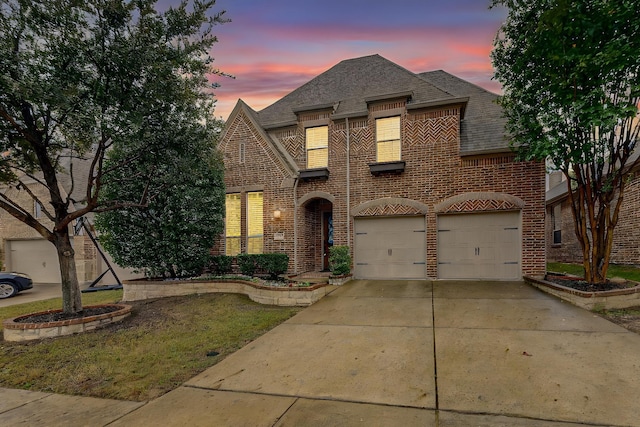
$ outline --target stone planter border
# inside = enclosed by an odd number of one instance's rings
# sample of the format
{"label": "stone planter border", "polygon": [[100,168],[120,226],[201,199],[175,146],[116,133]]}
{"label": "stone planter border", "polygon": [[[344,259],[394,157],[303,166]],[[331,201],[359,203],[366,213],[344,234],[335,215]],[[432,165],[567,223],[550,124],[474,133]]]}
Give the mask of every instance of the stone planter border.
{"label": "stone planter border", "polygon": [[125,302],[173,296],[180,296],[205,293],[238,293],[247,295],[253,301],[267,305],[290,306],[308,306],[314,303],[336,288],[325,283],[304,287],[273,287],[263,286],[249,281],[217,279],[213,280],[165,281],[150,281],[144,280],[124,281],[123,286],[123,301]]}
{"label": "stone planter border", "polygon": [[524,278],[525,282],[545,292],[558,297],[577,306],[590,310],[619,309],[636,306],[640,306],[640,284],[632,288],[593,292],[586,292],[563,286],[541,279],[525,276]]}
{"label": "stone planter border", "polygon": [[109,324],[121,321],[131,313],[132,306],[124,304],[103,304],[86,307],[95,307],[116,306],[120,308],[116,311],[98,315],[64,320],[44,323],[20,323],[16,320],[36,315],[60,312],[63,310],[52,310],[24,315],[3,321],[4,335],[4,341],[25,341],[46,338],[51,338],[89,331]]}

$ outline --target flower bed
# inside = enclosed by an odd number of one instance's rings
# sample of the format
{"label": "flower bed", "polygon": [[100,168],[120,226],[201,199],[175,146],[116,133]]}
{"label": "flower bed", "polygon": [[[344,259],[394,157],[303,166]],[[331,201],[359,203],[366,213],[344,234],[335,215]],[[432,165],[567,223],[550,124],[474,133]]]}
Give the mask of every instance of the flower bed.
{"label": "flower bed", "polygon": [[252,300],[262,304],[284,306],[308,306],[314,303],[333,290],[334,288],[325,283],[310,285],[297,285],[284,283],[280,286],[264,286],[263,282],[238,279],[215,279],[180,280],[166,281],[140,280],[126,281],[123,285],[123,301],[132,301],[172,296],[179,296],[203,293],[240,293],[245,294]]}
{"label": "flower bed", "polygon": [[42,318],[47,318],[62,312],[62,310],[53,310],[25,315],[20,316],[4,321],[3,325],[4,331],[4,340],[9,341],[25,341],[46,338],[50,338],[88,331],[122,320],[130,314],[132,307],[124,304],[106,304],[104,305],[84,307],[89,313],[91,308],[96,308],[100,314],[69,318],[62,320],[42,320]]}
{"label": "flower bed", "polygon": [[559,284],[543,279],[538,279],[525,276],[524,280],[531,285],[547,293],[551,294],[580,307],[590,310],[617,309],[640,306],[640,284],[631,287],[602,291],[583,291]]}

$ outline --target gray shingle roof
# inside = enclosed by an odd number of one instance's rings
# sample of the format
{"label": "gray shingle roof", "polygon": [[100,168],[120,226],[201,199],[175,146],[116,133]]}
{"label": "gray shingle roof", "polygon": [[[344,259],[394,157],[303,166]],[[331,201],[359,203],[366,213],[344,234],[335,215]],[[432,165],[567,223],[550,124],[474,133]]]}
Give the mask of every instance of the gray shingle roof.
{"label": "gray shingle roof", "polygon": [[258,116],[261,124],[266,128],[274,127],[282,123],[296,122],[295,112],[306,109],[310,110],[322,106],[337,106],[333,114],[338,117],[360,114],[367,115],[366,99],[373,99],[387,95],[412,93],[413,102],[422,102],[439,99],[454,98],[451,94],[436,87],[424,79],[377,54],[343,61],[259,112]]}
{"label": "gray shingle roof", "polygon": [[411,104],[418,105],[432,103],[464,102],[468,99],[461,127],[461,154],[466,155],[481,153],[509,151],[508,143],[504,135],[504,123],[501,108],[495,103],[499,96],[443,71],[438,71],[416,74],[378,55],[372,55],[342,61],[336,65],[257,113],[257,120],[264,129],[268,129],[296,124],[297,119],[296,112],[322,108],[335,108],[332,115],[333,119],[363,115],[367,115],[367,101],[392,97],[396,93],[399,97],[411,95]]}

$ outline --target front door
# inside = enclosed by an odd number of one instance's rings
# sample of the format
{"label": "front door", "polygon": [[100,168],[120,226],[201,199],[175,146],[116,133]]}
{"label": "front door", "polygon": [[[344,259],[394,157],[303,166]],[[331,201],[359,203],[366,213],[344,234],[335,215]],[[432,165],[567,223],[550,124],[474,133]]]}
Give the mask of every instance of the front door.
{"label": "front door", "polygon": [[323,212],[322,216],[322,220],[323,252],[323,270],[329,270],[329,249],[333,244],[333,225],[332,212]]}

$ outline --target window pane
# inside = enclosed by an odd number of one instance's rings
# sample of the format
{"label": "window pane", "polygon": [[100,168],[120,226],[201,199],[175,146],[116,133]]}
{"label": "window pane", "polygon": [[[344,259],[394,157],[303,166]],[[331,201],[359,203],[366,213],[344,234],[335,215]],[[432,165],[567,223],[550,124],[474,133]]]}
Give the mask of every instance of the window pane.
{"label": "window pane", "polygon": [[320,126],[322,127],[306,128],[306,148],[309,149],[327,147],[328,145],[328,126]]}
{"label": "window pane", "polygon": [[328,163],[328,148],[323,148],[319,149],[309,150],[307,153],[307,168],[316,168],[327,167]]}
{"label": "window pane", "polygon": [[397,161],[401,159],[400,146],[401,148],[400,140],[396,140],[394,141],[378,142],[377,147],[377,162],[382,162]]}
{"label": "window pane", "polygon": [[234,256],[239,254],[241,250],[241,238],[239,237],[228,237],[227,239],[226,237],[225,254],[228,256]]}
{"label": "window pane", "polygon": [[379,119],[376,120],[376,139],[379,143],[381,141],[396,140],[400,140],[400,116],[395,117],[391,117]]}
{"label": "window pane", "polygon": [[262,253],[263,231],[263,192],[251,192],[247,194],[247,253]]}
{"label": "window pane", "polygon": [[227,194],[225,202],[226,213],[225,224],[225,233],[226,237],[225,254],[231,256],[240,253],[241,220],[241,203],[240,194]]}
{"label": "window pane", "polygon": [[322,127],[306,128],[306,135],[307,165],[307,168],[312,168],[327,167],[328,163],[328,126],[320,126]]}
{"label": "window pane", "polygon": [[259,254],[263,253],[263,240],[262,236],[258,237],[250,237],[248,238],[247,247],[247,253],[250,254]]}

